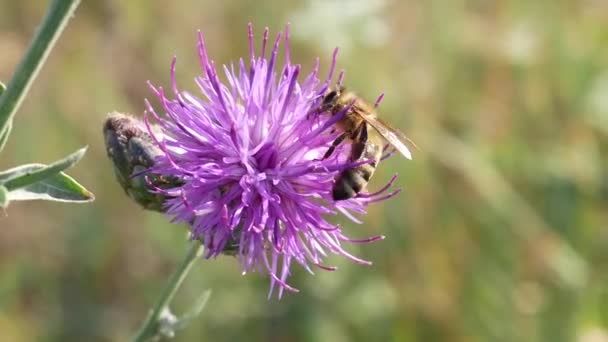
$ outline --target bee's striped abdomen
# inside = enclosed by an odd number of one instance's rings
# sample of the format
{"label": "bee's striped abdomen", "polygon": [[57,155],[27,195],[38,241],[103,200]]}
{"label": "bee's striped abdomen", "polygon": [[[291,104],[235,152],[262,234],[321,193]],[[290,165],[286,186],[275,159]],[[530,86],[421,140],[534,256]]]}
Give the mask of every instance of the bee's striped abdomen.
{"label": "bee's striped abdomen", "polygon": [[332,196],[334,200],[344,200],[354,197],[363,190],[373,175],[382,155],[382,141],[377,137],[371,137],[364,142],[353,143],[351,153],[351,161],[373,160],[372,162],[360,165],[350,169],[345,170],[337,177],[332,190]]}

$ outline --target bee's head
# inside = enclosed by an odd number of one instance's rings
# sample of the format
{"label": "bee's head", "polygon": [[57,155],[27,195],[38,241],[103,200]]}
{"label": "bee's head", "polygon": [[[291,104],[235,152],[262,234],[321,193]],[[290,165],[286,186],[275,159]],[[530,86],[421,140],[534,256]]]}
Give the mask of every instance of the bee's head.
{"label": "bee's head", "polygon": [[341,95],[345,90],[345,88],[340,86],[340,87],[331,88],[323,98],[323,100],[320,107],[320,112],[330,111],[338,105],[339,105],[339,101],[338,101]]}
{"label": "bee's head", "polygon": [[337,97],[339,93],[339,91],[335,90],[331,90],[324,96],[322,104],[325,105],[329,105],[333,103]]}

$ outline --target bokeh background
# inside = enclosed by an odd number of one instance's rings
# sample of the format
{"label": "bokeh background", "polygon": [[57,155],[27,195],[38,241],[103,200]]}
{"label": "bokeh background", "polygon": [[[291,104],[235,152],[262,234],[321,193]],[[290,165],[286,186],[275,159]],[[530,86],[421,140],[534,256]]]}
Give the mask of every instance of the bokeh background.
{"label": "bokeh background", "polygon": [[[335,257],[330,260],[341,269],[312,276],[296,266],[291,282],[301,293],[267,301],[268,280],[256,273],[241,277],[236,260],[227,256],[197,263],[175,301],[174,310],[182,313],[205,288],[214,290],[204,314],[179,333],[175,341],[557,341],[608,342],[608,2],[601,0],[571,1],[537,0],[469,1],[337,0],[279,1],[110,0],[83,1],[19,111],[11,138],[0,158],[0,170],[21,163],[53,161],[87,144],[89,153],[70,173],[97,195],[95,203],[83,205],[31,202],[13,203],[0,218],[0,341],[124,341],[138,328],[185,249],[186,227],[170,224],[161,215],[144,211],[126,198],[115,180],[104,150],[101,127],[107,113],[116,110],[142,115],[144,98],[153,96],[144,82],[168,85],[170,57],[178,55],[178,76],[182,88],[193,89],[197,72],[196,29],[203,30],[215,62],[228,62],[246,54],[246,24],[254,22],[259,37],[265,25],[275,33],[291,21],[293,58],[309,70],[316,55],[327,65],[334,45],[340,47],[339,67],[346,69],[346,84],[368,99],[386,92],[380,114],[409,134],[419,147],[412,162],[393,157],[382,165],[370,187],[380,187],[397,171],[404,192],[394,200],[371,207],[362,225],[344,222],[350,236],[388,235],[386,240],[369,245],[348,247],[352,252],[376,263],[369,269]],[[0,0],[0,80],[8,82],[49,2]]]}

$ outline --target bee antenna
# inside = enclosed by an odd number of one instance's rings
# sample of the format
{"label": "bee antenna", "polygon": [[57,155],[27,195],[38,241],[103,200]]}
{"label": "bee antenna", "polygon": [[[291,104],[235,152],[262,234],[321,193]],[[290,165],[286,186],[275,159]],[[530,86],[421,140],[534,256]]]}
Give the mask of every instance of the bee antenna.
{"label": "bee antenna", "polygon": [[375,108],[377,108],[383,99],[383,98],[385,94],[383,93],[381,93],[375,102],[374,107]]}

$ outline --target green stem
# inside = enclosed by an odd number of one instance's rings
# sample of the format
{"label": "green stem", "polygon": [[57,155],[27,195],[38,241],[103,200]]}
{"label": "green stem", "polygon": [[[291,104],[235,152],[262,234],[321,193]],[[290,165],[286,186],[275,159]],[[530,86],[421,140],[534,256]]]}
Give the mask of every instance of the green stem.
{"label": "green stem", "polygon": [[156,304],[146,319],[138,333],[133,340],[135,342],[141,342],[146,341],[158,334],[159,319],[164,309],[167,308],[175,295],[179,287],[185,278],[197,258],[198,253],[202,246],[199,241],[193,241],[190,246],[186,255],[177,269],[172,275],[167,285],[163,290]]}
{"label": "green stem", "polygon": [[25,56],[17,68],[5,92],[0,97],[0,132],[4,132],[6,127],[11,121],[13,117],[23,100],[37,74],[41,68],[58,38],[80,2],[80,0],[54,0],[51,5],[43,21],[27,51]]}

